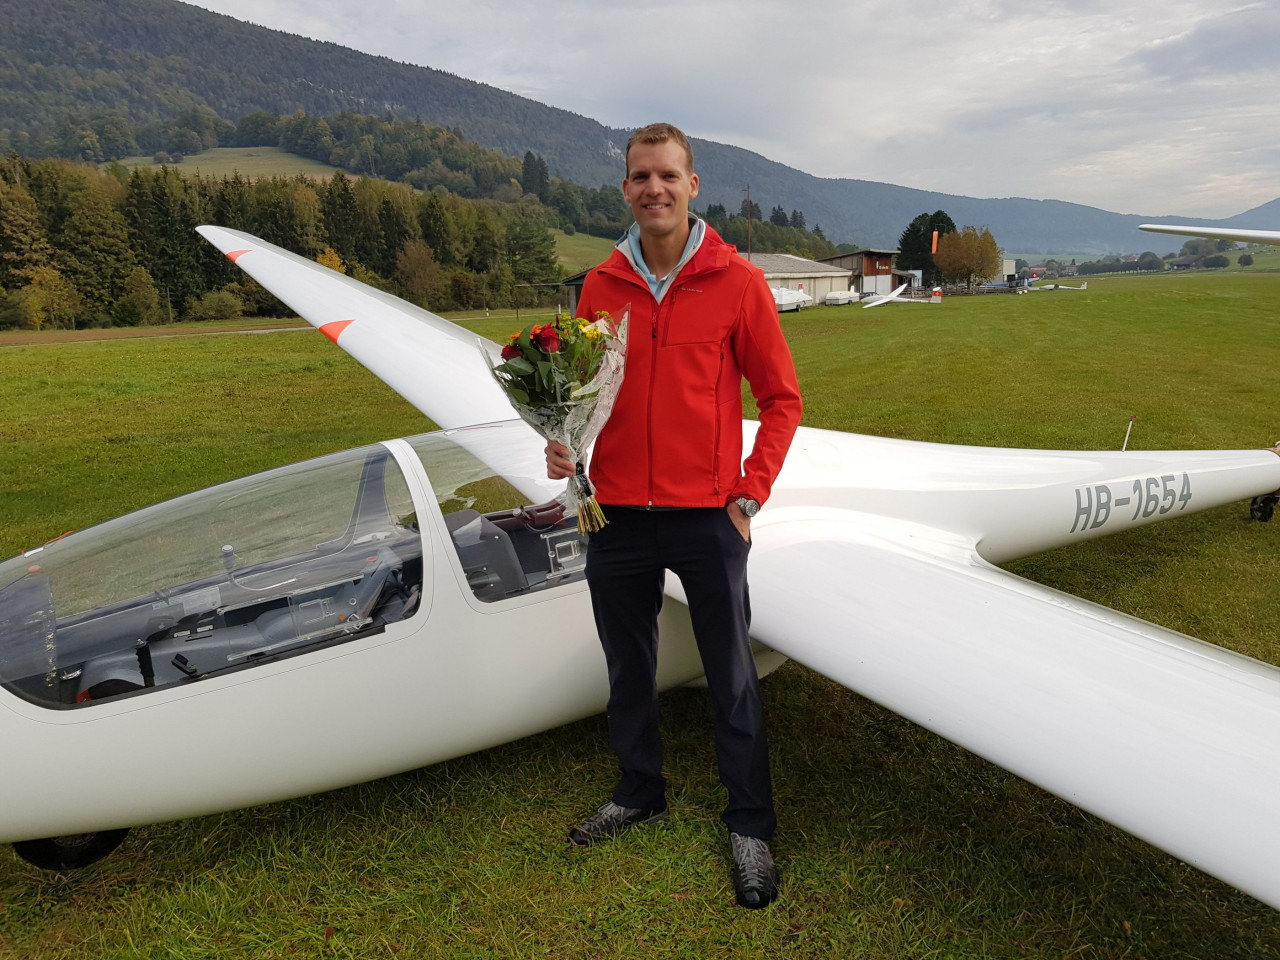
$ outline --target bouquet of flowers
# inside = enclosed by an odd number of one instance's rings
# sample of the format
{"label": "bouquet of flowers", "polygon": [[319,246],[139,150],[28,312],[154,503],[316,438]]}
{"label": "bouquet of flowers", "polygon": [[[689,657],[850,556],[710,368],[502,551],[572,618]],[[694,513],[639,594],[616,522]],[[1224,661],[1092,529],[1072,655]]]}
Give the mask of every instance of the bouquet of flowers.
{"label": "bouquet of flowers", "polygon": [[627,322],[630,303],[616,323],[606,312],[598,312],[593,322],[559,315],[550,323],[532,325],[514,333],[501,351],[502,362],[493,366],[488,354],[482,349],[493,375],[522,419],[546,439],[564,444],[577,465],[577,474],[570,479],[563,501],[567,510],[577,515],[579,532],[597,531],[607,522],[594,496],[594,488],[585,474],[582,459],[587,447],[595,440],[608,418],[623,379]]}

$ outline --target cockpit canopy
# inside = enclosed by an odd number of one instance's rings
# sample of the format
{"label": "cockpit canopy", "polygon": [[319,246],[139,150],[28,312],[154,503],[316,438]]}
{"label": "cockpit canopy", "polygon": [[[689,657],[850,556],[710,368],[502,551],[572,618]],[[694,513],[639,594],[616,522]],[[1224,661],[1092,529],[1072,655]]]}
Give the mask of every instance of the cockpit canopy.
{"label": "cockpit canopy", "polygon": [[403,475],[387,448],[379,445],[331,455],[213,487],[130,514],[21,555],[0,565],[0,680],[9,689],[42,703],[72,705],[269,661],[289,652],[346,639],[413,613],[422,588],[422,549],[414,507]]}
{"label": "cockpit canopy", "polygon": [[[356,639],[413,616],[423,606],[425,545],[407,480],[389,446],[378,444],[299,463],[199,491],[65,537],[0,564],[0,686],[45,707],[74,707],[228,673]],[[583,578],[586,544],[554,495],[564,484],[547,482],[541,456],[531,457],[530,430],[517,421],[413,437],[407,440],[423,464],[466,585],[479,601],[493,602],[540,591]]]}

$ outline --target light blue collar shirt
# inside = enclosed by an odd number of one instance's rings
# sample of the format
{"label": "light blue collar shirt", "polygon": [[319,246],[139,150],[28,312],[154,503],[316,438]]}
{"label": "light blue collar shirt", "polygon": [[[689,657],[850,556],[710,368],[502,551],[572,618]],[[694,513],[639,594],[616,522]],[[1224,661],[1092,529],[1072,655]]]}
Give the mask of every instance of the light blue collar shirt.
{"label": "light blue collar shirt", "polygon": [[690,215],[690,233],[679,262],[669,273],[662,277],[658,277],[648,269],[643,257],[638,223],[633,223],[616,246],[626,256],[639,276],[646,281],[655,299],[661,303],[673,280],[696,252],[699,248],[705,236],[706,228],[705,222],[696,216]]}

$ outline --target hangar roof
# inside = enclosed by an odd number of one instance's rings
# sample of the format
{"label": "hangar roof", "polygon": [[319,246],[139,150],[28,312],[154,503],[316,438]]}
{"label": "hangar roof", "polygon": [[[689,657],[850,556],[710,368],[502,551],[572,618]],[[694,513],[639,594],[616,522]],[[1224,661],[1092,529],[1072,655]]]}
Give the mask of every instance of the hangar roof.
{"label": "hangar roof", "polygon": [[[753,253],[748,260],[762,269],[766,276],[829,276],[846,277],[852,274],[850,270],[788,254],[768,253]],[[740,256],[746,257],[745,253],[739,251]]]}

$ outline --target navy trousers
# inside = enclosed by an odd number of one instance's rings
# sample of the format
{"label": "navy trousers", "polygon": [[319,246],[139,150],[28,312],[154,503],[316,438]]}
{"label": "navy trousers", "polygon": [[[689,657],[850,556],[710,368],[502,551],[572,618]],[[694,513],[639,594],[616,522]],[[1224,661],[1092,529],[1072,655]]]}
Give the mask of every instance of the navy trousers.
{"label": "navy trousers", "polygon": [[746,569],[749,549],[724,508],[657,510],[603,506],[609,524],[590,536],[586,569],[596,623],[608,666],[610,685],[608,717],[611,744],[617,756],[621,775],[612,800],[622,806],[655,811],[666,805],[655,679],[658,634],[656,621],[662,604],[665,570],[678,574],[687,594],[692,624],[708,684],[714,712],[715,740],[720,778],[728,793],[728,805],[721,818],[732,832],[770,840],[776,827],[763,716],[757,675],[748,637],[750,614]]}

